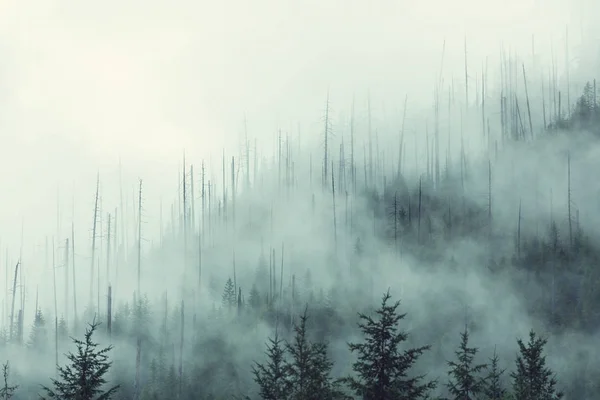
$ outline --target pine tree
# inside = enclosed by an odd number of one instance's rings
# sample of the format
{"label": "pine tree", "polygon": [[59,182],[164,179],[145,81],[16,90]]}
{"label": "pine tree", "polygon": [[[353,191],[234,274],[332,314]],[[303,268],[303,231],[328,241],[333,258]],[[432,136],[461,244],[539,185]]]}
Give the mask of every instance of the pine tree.
{"label": "pine tree", "polygon": [[65,341],[68,337],[68,329],[66,321],[62,316],[58,324],[58,337],[60,342]]}
{"label": "pine tree", "polygon": [[228,279],[225,285],[222,297],[222,307],[231,310],[236,306],[237,300],[234,285],[230,277]]}
{"label": "pine tree", "polygon": [[490,359],[488,374],[486,377],[485,382],[484,394],[485,394],[487,400],[501,400],[505,398],[507,394],[507,392],[502,386],[501,382],[502,376],[506,370],[500,369],[498,364],[499,360],[498,356],[495,348],[493,355]]}
{"label": "pine tree", "polygon": [[9,385],[8,380],[10,370],[8,361],[2,366],[3,374],[3,384],[0,388],[0,400],[7,400],[13,398],[15,392],[18,388],[18,385]]}
{"label": "pine tree", "polygon": [[300,318],[299,324],[294,327],[295,334],[293,342],[286,345],[287,352],[290,354],[291,358],[289,365],[291,387],[293,400],[324,400],[338,398],[340,394],[336,384],[333,381],[330,375],[333,365],[327,354],[327,345],[324,343],[312,342],[308,340],[306,329],[307,315],[307,308]]}
{"label": "pine tree", "polygon": [[158,363],[154,357],[151,362],[149,367],[150,373],[150,378],[148,384],[144,388],[140,397],[143,400],[159,400],[159,388],[160,378],[158,368]]}
{"label": "pine tree", "polygon": [[274,338],[269,338],[269,342],[266,353],[268,360],[265,365],[257,363],[252,369],[255,382],[259,385],[260,391],[260,395],[263,400],[284,400],[289,399],[289,395],[292,387],[290,380],[290,370],[285,358],[285,348],[283,342],[276,333]]}
{"label": "pine tree", "polygon": [[256,284],[254,284],[251,289],[249,294],[249,298],[248,300],[251,307],[256,310],[260,308],[261,304],[260,294],[256,286]]}
{"label": "pine tree", "polygon": [[123,335],[129,331],[130,319],[132,311],[128,303],[121,303],[118,308],[114,316],[112,327],[112,336],[117,337]]}
{"label": "pine tree", "polygon": [[48,342],[48,333],[46,325],[46,322],[41,310],[38,309],[36,312],[33,325],[30,334],[28,345],[28,347],[37,352],[42,352],[46,351]]}
{"label": "pine tree", "polygon": [[428,392],[436,387],[436,381],[424,382],[424,374],[408,378],[408,373],[418,359],[430,346],[425,346],[409,349],[402,352],[398,347],[409,338],[407,333],[398,329],[398,322],[405,318],[406,314],[398,314],[397,309],[400,303],[399,301],[391,305],[387,304],[391,297],[389,291],[384,294],[380,308],[376,310],[377,320],[369,316],[359,313],[360,321],[358,325],[365,337],[364,343],[349,343],[350,351],[358,353],[358,360],[352,365],[356,376],[342,379],[358,397],[364,400],[391,400],[404,399],[409,400],[427,397]]}
{"label": "pine tree", "polygon": [[513,394],[515,400],[560,400],[563,396],[562,392],[557,391],[556,387],[557,381],[555,376],[551,370],[546,367],[546,361],[543,353],[544,347],[548,341],[544,338],[537,337],[533,330],[529,334],[529,342],[525,345],[522,340],[518,338],[519,353],[516,360],[517,371],[511,374],[513,382]]}
{"label": "pine tree", "polygon": [[486,364],[473,365],[474,359],[479,349],[473,347],[469,347],[469,334],[466,326],[465,329],[461,334],[461,342],[458,349],[455,353],[457,360],[448,362],[450,379],[447,385],[452,400],[471,400],[477,398],[484,389],[484,379],[478,376],[481,372],[487,368]]}
{"label": "pine tree", "polygon": [[52,379],[53,389],[43,386],[48,398],[52,399],[69,400],[107,400],[111,399],[120,386],[114,386],[106,391],[101,388],[106,384],[105,376],[112,364],[108,359],[107,353],[112,349],[112,345],[97,351],[98,344],[92,341],[92,336],[99,324],[94,321],[86,330],[84,341],[73,339],[77,349],[76,354],[68,353],[67,357],[71,364],[57,369],[60,380]]}

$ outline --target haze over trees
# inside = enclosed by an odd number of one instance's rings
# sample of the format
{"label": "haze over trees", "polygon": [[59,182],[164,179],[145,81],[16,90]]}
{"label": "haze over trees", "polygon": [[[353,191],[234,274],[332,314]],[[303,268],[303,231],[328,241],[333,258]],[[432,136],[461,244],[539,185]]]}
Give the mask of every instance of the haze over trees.
{"label": "haze over trees", "polygon": [[[0,399],[149,400],[176,399],[313,400],[390,400],[437,399],[460,400],[535,400],[590,399],[600,397],[600,352],[597,345],[600,325],[600,201],[600,185],[592,173],[600,168],[600,104],[595,77],[576,78],[571,68],[568,39],[561,53],[552,47],[552,65],[539,65],[535,45],[530,56],[502,46],[499,55],[483,60],[471,59],[467,37],[463,43],[444,43],[433,85],[420,90],[431,94],[431,108],[414,110],[410,93],[397,93],[397,104],[382,104],[375,93],[359,93],[340,104],[332,101],[334,89],[323,88],[320,121],[279,121],[271,132],[257,132],[252,120],[240,119],[239,141],[202,159],[182,150],[177,176],[161,171],[172,179],[169,191],[154,199],[153,181],[159,177],[148,173],[133,182],[121,176],[130,160],[120,160],[113,175],[102,168],[86,182],[75,182],[72,192],[91,186],[87,204],[69,200],[71,189],[61,186],[55,194],[39,194],[58,225],[50,233],[23,223],[21,230],[34,230],[35,244],[21,238],[17,247],[0,243],[1,277],[0,362],[4,365]],[[465,58],[461,71],[445,69],[447,51]]]}

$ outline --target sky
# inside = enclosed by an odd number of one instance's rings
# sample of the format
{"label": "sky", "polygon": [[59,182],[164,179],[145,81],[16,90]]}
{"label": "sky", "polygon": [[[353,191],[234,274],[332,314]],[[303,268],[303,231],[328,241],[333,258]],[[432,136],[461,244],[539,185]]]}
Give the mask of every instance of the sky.
{"label": "sky", "polygon": [[106,1],[93,3],[70,0],[38,1],[0,0],[0,188],[0,237],[14,246],[24,221],[26,235],[35,241],[52,231],[56,218],[56,198],[68,210],[74,197],[78,212],[91,221],[96,172],[100,172],[103,188],[106,204],[117,203],[118,167],[121,158],[128,195],[139,177],[146,181],[147,195],[154,203],[149,219],[157,220],[156,199],[160,196],[174,198],[177,169],[185,150],[188,160],[198,165],[203,157],[217,169],[222,147],[237,155],[245,118],[250,135],[269,145],[278,128],[295,129],[297,124],[308,138],[318,133],[328,90],[334,112],[348,110],[353,95],[357,97],[359,111],[365,109],[368,95],[378,111],[399,112],[407,94],[413,110],[430,106],[433,86],[442,64],[442,51],[445,42],[443,70],[448,79],[464,76],[464,38],[468,44],[468,58],[477,71],[488,57],[497,57],[503,44],[523,54],[531,52],[532,34],[541,57],[548,57],[551,39],[562,52],[566,27],[571,26],[570,40],[574,53],[597,40],[592,1],[535,0],[473,1],[322,0],[284,1],[267,0],[179,1]]}

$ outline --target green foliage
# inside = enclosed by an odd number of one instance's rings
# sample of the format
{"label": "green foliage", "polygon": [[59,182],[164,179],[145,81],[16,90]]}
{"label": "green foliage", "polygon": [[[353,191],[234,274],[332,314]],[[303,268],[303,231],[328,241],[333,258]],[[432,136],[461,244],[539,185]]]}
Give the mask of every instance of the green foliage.
{"label": "green foliage", "polygon": [[495,348],[493,355],[489,360],[488,373],[485,380],[485,384],[484,393],[487,400],[500,400],[505,399],[507,395],[507,391],[503,388],[501,380],[505,370],[499,368],[499,358],[497,354]]}
{"label": "green foliage", "polygon": [[282,339],[281,340],[276,332],[274,339],[269,337],[266,351],[267,361],[265,364],[256,363],[252,370],[255,382],[259,385],[260,391],[260,395],[263,400],[285,400],[290,398],[289,395],[291,391],[292,385],[289,378],[289,366],[285,359],[285,346]]}
{"label": "green foliage", "polygon": [[291,356],[291,360],[288,365],[289,380],[291,385],[291,399],[296,400],[321,400],[336,399],[342,396],[338,387],[331,377],[331,372],[333,365],[327,354],[327,346],[325,343],[315,342],[308,340],[306,328],[307,314],[307,308],[300,318],[300,323],[294,327],[295,335],[292,343],[286,345],[287,352]]}
{"label": "green foliage", "polygon": [[363,343],[349,343],[350,351],[357,353],[358,359],[353,365],[353,369],[356,375],[343,380],[358,397],[364,400],[382,400],[411,399],[425,398],[431,390],[436,387],[436,381],[424,382],[425,375],[409,377],[408,373],[418,359],[431,346],[424,346],[401,351],[399,346],[408,339],[407,333],[398,329],[398,322],[405,318],[406,314],[400,314],[396,311],[400,303],[388,304],[391,297],[389,291],[383,296],[380,308],[375,311],[379,319],[358,313],[361,321],[358,325],[365,338]]}
{"label": "green foliage", "polygon": [[455,353],[456,357],[456,361],[448,361],[450,381],[446,385],[453,400],[470,400],[478,398],[479,394],[483,392],[485,387],[484,380],[478,375],[487,368],[486,364],[473,365],[474,359],[479,349],[468,346],[469,334],[467,327],[465,329],[461,334],[461,342],[458,349]]}
{"label": "green foliage", "polygon": [[71,364],[64,367],[58,367],[58,374],[61,379],[52,379],[53,389],[43,386],[44,391],[46,392],[47,398],[65,400],[110,400],[120,387],[114,386],[107,390],[103,390],[103,386],[107,383],[105,377],[112,364],[108,359],[107,353],[112,349],[112,345],[97,351],[98,344],[92,341],[92,337],[99,323],[93,322],[86,330],[84,341],[73,339],[77,349],[75,354],[70,352],[67,357]]}
{"label": "green foliage", "polygon": [[526,345],[521,339],[518,339],[519,353],[516,360],[516,371],[511,374],[513,382],[513,395],[515,400],[560,400],[563,396],[562,392],[557,391],[556,387],[557,381],[555,376],[551,370],[546,367],[545,357],[543,353],[547,340],[543,338],[537,337],[533,330],[529,334],[529,341]]}

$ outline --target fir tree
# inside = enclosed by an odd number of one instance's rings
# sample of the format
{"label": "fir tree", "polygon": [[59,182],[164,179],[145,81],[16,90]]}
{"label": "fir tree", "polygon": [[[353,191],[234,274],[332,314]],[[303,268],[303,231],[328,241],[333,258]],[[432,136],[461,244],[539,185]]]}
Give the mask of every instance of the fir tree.
{"label": "fir tree", "polygon": [[158,368],[158,363],[154,357],[151,362],[149,367],[150,373],[150,379],[148,383],[143,390],[140,398],[143,400],[159,400],[159,390],[160,378]]}
{"label": "fir tree", "polygon": [[0,400],[7,400],[13,398],[15,392],[18,388],[18,385],[9,385],[8,381],[9,375],[10,370],[8,361],[2,366],[3,374],[3,384],[0,388]]}
{"label": "fir tree", "polygon": [[477,398],[479,394],[483,392],[484,388],[484,379],[477,375],[487,368],[486,364],[473,365],[473,361],[479,349],[468,346],[469,334],[466,326],[465,329],[461,334],[461,342],[458,349],[455,353],[457,361],[448,361],[450,379],[447,385],[452,400],[471,400]]}
{"label": "fir tree", "polygon": [[118,308],[114,316],[112,324],[112,334],[114,337],[124,335],[129,329],[129,322],[132,311],[128,303],[127,302],[123,303],[120,303]]}
{"label": "fir tree", "polygon": [[290,354],[291,358],[289,365],[290,381],[292,393],[291,398],[295,400],[320,400],[333,399],[339,397],[339,392],[330,375],[333,364],[327,354],[327,345],[324,343],[315,343],[308,340],[306,330],[307,310],[306,308],[300,319],[300,323],[294,327],[295,334],[293,342],[286,345],[287,352]]}
{"label": "fir tree", "polygon": [[364,400],[391,400],[404,399],[409,400],[427,397],[428,392],[436,387],[436,381],[424,382],[425,375],[409,377],[408,373],[418,359],[431,346],[425,346],[409,349],[402,352],[399,348],[400,344],[408,339],[407,332],[399,330],[397,326],[399,321],[405,318],[406,314],[398,314],[397,309],[400,303],[399,301],[391,305],[387,304],[391,297],[388,291],[383,297],[380,308],[375,312],[378,316],[377,321],[369,316],[359,313],[360,321],[358,325],[365,337],[364,343],[349,343],[350,351],[358,353],[358,360],[352,365],[356,376],[343,379],[357,396]]}
{"label": "fir tree", "polygon": [[66,340],[68,337],[68,329],[66,321],[62,316],[58,324],[58,337],[61,342]]}
{"label": "fir tree", "polygon": [[499,360],[495,348],[492,358],[490,358],[489,368],[488,373],[485,380],[485,384],[484,393],[487,400],[500,400],[504,399],[507,395],[507,391],[503,388],[501,382],[502,376],[506,370],[500,369],[498,364]]}
{"label": "fir tree", "polygon": [[110,400],[120,386],[114,386],[105,391],[103,387],[106,383],[105,375],[111,367],[112,362],[108,361],[107,353],[112,349],[112,345],[97,351],[98,344],[92,341],[92,337],[99,323],[93,322],[86,330],[84,341],[73,339],[77,349],[76,354],[68,353],[67,357],[70,362],[67,366],[58,368],[58,373],[60,380],[52,379],[53,389],[43,386],[48,398],[52,399],[69,400]]}
{"label": "fir tree", "polygon": [[516,372],[511,374],[513,382],[513,394],[515,400],[558,400],[563,397],[563,393],[556,390],[557,379],[553,373],[546,365],[546,361],[543,352],[547,340],[543,338],[537,337],[533,330],[529,334],[529,342],[525,345],[522,340],[518,338],[519,353],[516,360]]}
{"label": "fir tree", "polygon": [[234,286],[231,278],[228,278],[227,282],[226,282],[222,296],[222,307],[231,310],[236,306],[237,300]]}
{"label": "fir tree", "polygon": [[284,400],[289,399],[289,395],[292,387],[290,380],[290,370],[285,358],[285,348],[282,341],[276,333],[274,338],[269,338],[269,342],[266,353],[268,360],[265,365],[257,363],[252,369],[254,377],[254,381],[258,384],[260,389],[259,393],[263,400]]}
{"label": "fir tree", "polygon": [[150,304],[146,294],[145,296],[136,300],[132,311],[129,315],[131,319],[131,335],[137,337],[139,336],[144,342],[150,339],[150,331],[149,326],[151,321]]}
{"label": "fir tree", "polygon": [[251,289],[249,294],[249,298],[248,300],[251,307],[256,310],[260,308],[261,304],[260,294],[256,286],[256,284],[254,284]]}
{"label": "fir tree", "polygon": [[48,342],[48,333],[46,325],[46,322],[41,310],[38,309],[36,312],[33,325],[30,334],[28,345],[28,347],[38,352],[42,352],[46,350]]}

